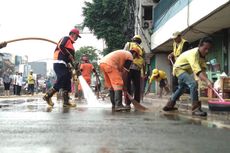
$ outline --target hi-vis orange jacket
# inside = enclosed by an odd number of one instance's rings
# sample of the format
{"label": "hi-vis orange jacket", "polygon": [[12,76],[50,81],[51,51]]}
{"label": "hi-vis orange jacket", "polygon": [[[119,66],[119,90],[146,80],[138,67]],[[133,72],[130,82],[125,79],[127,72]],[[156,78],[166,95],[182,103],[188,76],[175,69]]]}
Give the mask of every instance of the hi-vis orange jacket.
{"label": "hi-vis orange jacket", "polygon": [[124,67],[124,65],[126,61],[126,60],[133,61],[133,57],[131,53],[124,50],[117,50],[115,51],[114,51],[108,54],[104,57],[101,59],[100,63],[104,63],[110,66],[116,68],[114,69],[118,69],[118,71],[122,72]]}
{"label": "hi-vis orange jacket", "polygon": [[74,41],[74,39],[70,36],[65,36],[65,37],[61,39],[57,45],[57,46],[54,52],[54,60],[58,60],[63,61],[66,63],[67,63],[71,62],[69,53],[74,57],[75,50],[73,45]]}
{"label": "hi-vis orange jacket", "polygon": [[94,68],[93,64],[89,63],[83,63],[80,65],[80,69],[82,73],[83,78],[86,80],[91,80],[91,73],[93,72]]}

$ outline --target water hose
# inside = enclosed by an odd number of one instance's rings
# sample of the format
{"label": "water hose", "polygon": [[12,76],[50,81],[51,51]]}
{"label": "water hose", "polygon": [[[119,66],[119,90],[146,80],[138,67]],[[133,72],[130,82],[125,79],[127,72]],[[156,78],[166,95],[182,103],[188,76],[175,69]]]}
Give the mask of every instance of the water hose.
{"label": "water hose", "polygon": [[[19,41],[30,40],[37,40],[46,41],[54,44],[57,45],[58,43],[49,39],[38,37],[27,37],[23,38],[14,39],[6,41],[0,43],[0,49],[6,47],[7,44],[10,43]],[[74,58],[70,52],[66,49],[66,51],[70,56]]]}
{"label": "water hose", "polygon": [[57,43],[51,40],[45,38],[35,37],[27,37],[23,38],[20,38],[6,41],[0,42],[0,49],[6,47],[8,43],[16,42],[16,41],[31,40],[40,40],[49,42],[54,44],[57,45]]}
{"label": "water hose", "polygon": [[10,40],[4,42],[8,43],[6,44],[18,41],[29,40],[37,40],[46,41],[54,44],[58,44],[57,43],[51,40],[45,38],[35,37],[24,37],[26,38],[21,38]]}
{"label": "water hose", "polygon": [[[6,47],[8,43],[17,42],[17,41],[32,40],[37,40],[46,41],[54,44],[57,45],[58,43],[49,39],[38,37],[27,37],[23,38],[14,39],[6,41],[0,43],[0,49]],[[70,52],[66,49],[65,50],[69,55],[71,58],[71,60],[74,64],[74,58]]]}

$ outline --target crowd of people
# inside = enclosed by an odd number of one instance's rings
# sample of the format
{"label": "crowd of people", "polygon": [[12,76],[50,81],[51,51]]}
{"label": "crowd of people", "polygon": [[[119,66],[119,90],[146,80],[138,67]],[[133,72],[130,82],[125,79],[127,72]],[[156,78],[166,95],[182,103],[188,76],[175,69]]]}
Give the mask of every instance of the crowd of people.
{"label": "crowd of people", "polygon": [[[170,90],[168,75],[164,70],[158,69],[159,66],[156,62],[156,66],[152,71],[151,75],[146,69],[146,64],[144,59],[145,55],[145,51],[141,46],[142,40],[139,35],[135,35],[131,40],[132,41],[126,43],[124,49],[112,51],[101,59],[99,67],[104,77],[104,86],[109,92],[110,100],[114,111],[131,110],[131,100],[135,100],[139,104],[144,95],[148,94],[151,89],[152,82],[156,81],[159,85],[160,90],[159,94],[159,98],[162,98],[164,89],[166,95],[172,92],[172,94],[168,100],[167,104],[163,108],[164,111],[174,111],[178,109],[175,106],[177,101],[184,92],[188,91],[190,94],[192,105],[192,115],[201,116],[207,116],[206,112],[202,111],[198,95],[198,84],[195,77],[206,83],[209,88],[212,88],[213,83],[208,78],[206,74],[206,63],[205,58],[212,46],[212,38],[208,37],[202,38],[199,43],[198,47],[189,49],[189,42],[183,38],[181,32],[175,32],[172,36],[173,43],[172,46],[172,52],[167,56],[171,64],[173,75],[172,84],[172,90]],[[49,84],[49,88],[43,98],[49,106],[53,107],[52,96],[61,90],[62,91],[63,107],[76,107],[76,103],[70,101],[69,93],[73,90],[73,81],[77,82],[79,76],[83,77],[90,86],[91,82],[91,76],[93,72],[96,77],[97,82],[100,82],[98,73],[94,67],[90,62],[87,55],[83,55],[81,62],[75,60],[75,50],[73,45],[76,40],[81,37],[78,29],[75,28],[70,31],[68,36],[63,37],[58,43],[54,53],[54,62],[53,67],[57,77],[56,81],[53,85]],[[23,82],[22,73],[17,73],[11,77],[8,69],[3,75],[3,79],[5,90],[5,95],[9,97],[9,86],[13,84],[13,90],[15,95],[20,95]],[[35,80],[31,71],[27,78],[28,88],[28,93],[33,95],[34,93]],[[82,97],[82,87],[78,82],[78,87],[74,90],[77,90],[79,99]],[[145,79],[148,83],[147,91],[145,93]],[[123,96],[124,95],[125,103],[122,102]],[[72,79],[74,75],[74,80]]]}
{"label": "crowd of people", "polygon": [[[159,98],[161,98],[164,90],[166,95],[170,93],[169,83],[166,72],[158,68],[158,64],[152,71],[152,75],[148,76],[149,72],[145,70],[146,66],[144,58],[145,52],[141,46],[142,40],[139,35],[135,35],[131,40],[132,41],[126,43],[124,49],[116,50],[111,52],[102,58],[99,65],[100,70],[104,77],[104,86],[109,92],[110,100],[114,111],[131,110],[131,96],[139,104],[143,95],[145,89],[143,80],[148,80],[148,86],[145,95],[149,93],[151,85],[154,80],[159,83],[160,90],[159,94]],[[164,111],[173,111],[178,109],[175,106],[177,101],[187,88],[189,91],[192,103],[192,115],[201,116],[207,116],[206,112],[202,111],[198,95],[198,88],[197,81],[193,78],[196,76],[206,83],[212,89],[212,83],[208,78],[205,72],[206,68],[205,57],[212,46],[212,40],[210,37],[206,37],[200,40],[198,47],[189,50],[189,44],[187,40],[183,39],[180,32],[174,32],[172,38],[173,39],[172,52],[168,56],[168,60],[170,61],[173,73],[172,90],[172,94],[167,103],[163,108]],[[47,92],[43,98],[48,103],[49,107],[54,105],[51,99],[53,95],[61,89],[64,89],[63,97],[64,101],[63,106],[75,107],[77,104],[69,102],[69,92],[71,92],[71,72],[70,67],[75,69],[77,72],[77,76],[82,75],[83,77],[90,86],[91,82],[91,75],[93,71],[98,79],[98,74],[86,55],[82,56],[82,62],[79,63],[74,60],[74,52],[73,43],[80,37],[78,28],[70,31],[69,36],[64,37],[58,44],[54,53],[55,60],[54,67],[57,77],[57,81],[51,89]],[[79,97],[81,97],[81,84],[78,88]],[[125,101],[123,104],[122,100],[123,94]]]}
{"label": "crowd of people", "polygon": [[21,96],[22,94],[29,95],[33,96],[35,92],[43,92],[50,88],[50,87],[52,83],[50,79],[42,80],[41,81],[36,78],[36,75],[33,74],[33,71],[30,71],[28,76],[27,77],[23,77],[23,73],[15,71],[17,72],[13,73],[12,71],[13,70],[7,69],[8,70],[4,71],[1,77],[2,79],[3,90],[4,90],[3,94],[0,96],[9,97],[13,95]]}

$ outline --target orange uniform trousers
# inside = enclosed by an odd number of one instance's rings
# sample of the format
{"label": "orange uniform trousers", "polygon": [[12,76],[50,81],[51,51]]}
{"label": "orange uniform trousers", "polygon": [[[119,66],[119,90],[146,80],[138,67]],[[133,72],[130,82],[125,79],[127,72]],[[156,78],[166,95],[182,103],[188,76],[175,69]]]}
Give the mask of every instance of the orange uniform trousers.
{"label": "orange uniform trousers", "polygon": [[100,65],[100,69],[104,76],[104,81],[105,81],[104,83],[105,87],[111,90],[111,89],[114,90],[122,90],[124,85],[122,77],[122,72],[121,72],[117,69],[111,66],[104,63],[101,63]]}

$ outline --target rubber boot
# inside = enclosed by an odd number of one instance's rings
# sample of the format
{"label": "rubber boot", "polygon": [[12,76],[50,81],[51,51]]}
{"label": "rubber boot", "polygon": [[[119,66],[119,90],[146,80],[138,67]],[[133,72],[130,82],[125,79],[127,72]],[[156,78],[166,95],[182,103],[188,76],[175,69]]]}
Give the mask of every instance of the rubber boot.
{"label": "rubber boot", "polygon": [[112,104],[112,110],[116,109],[115,108],[115,99],[114,101],[115,95],[114,90],[109,90],[110,94],[110,100]]}
{"label": "rubber boot", "polygon": [[125,99],[125,107],[127,111],[130,111],[131,109],[131,105],[130,107],[131,103],[131,100],[129,99],[127,93],[128,95],[128,91],[125,95],[124,93]]}
{"label": "rubber boot", "polygon": [[169,98],[167,103],[163,108],[164,111],[174,111],[179,109],[175,107],[175,105],[176,103],[171,101],[171,98],[170,100]]}
{"label": "rubber boot", "polygon": [[125,107],[127,111],[130,111],[131,110],[131,106],[127,104],[126,103]]}
{"label": "rubber boot", "polygon": [[51,97],[52,99],[52,97],[56,92],[57,91],[53,88],[49,89],[43,97],[43,100],[46,101],[49,106],[53,107],[54,106],[54,102],[53,104]]}
{"label": "rubber boot", "polygon": [[70,99],[68,91],[64,90],[66,91],[63,91],[63,99],[64,103],[63,101],[63,107],[76,107],[76,103],[73,103],[68,100]]}
{"label": "rubber boot", "polygon": [[197,116],[203,116],[203,117],[207,116],[207,112],[202,111],[201,106],[201,102],[199,101],[195,102],[193,102],[192,107],[192,115]]}
{"label": "rubber boot", "polygon": [[121,111],[126,110],[128,109],[124,107],[122,103],[122,90],[117,90],[115,91],[114,92],[114,97],[115,105],[115,109],[113,110],[117,111]]}

